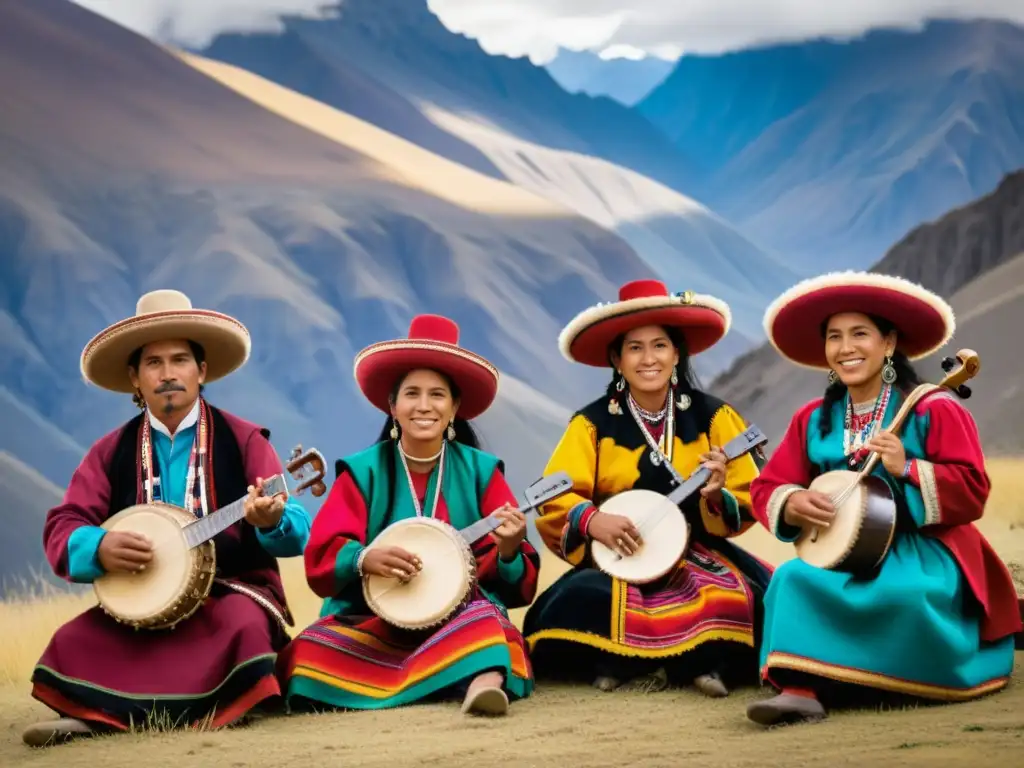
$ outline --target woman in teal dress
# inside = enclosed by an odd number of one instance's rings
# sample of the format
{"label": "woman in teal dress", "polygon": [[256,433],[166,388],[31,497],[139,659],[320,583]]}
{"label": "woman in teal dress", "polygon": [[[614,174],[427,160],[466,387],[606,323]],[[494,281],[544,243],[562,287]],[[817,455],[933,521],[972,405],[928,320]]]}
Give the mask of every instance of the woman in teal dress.
{"label": "woman in teal dress", "polygon": [[909,361],[932,355],[952,337],[956,320],[947,302],[912,282],[884,275],[847,272],[803,281],[776,300],[766,313],[764,326],[776,351],[799,365],[829,371],[824,396],[802,406],[751,489],[754,514],[780,541],[795,542],[804,526],[827,526],[836,513],[828,496],[807,489],[818,474],[837,469],[860,470],[872,451],[881,457],[871,472],[886,481],[898,506],[897,529],[887,556],[870,576],[825,570],[793,558],[777,568],[765,597],[765,618],[760,659],[762,678],[781,692],[747,707],[748,718],[763,725],[826,717],[825,705],[848,693],[872,690],[942,701],[963,701],[999,690],[1007,685],[1014,665],[1014,634],[1022,628],[1011,574],[972,522],[981,518],[991,488],[977,429],[968,411],[944,388],[927,395],[914,406],[898,437],[886,431],[909,393],[921,382]]}

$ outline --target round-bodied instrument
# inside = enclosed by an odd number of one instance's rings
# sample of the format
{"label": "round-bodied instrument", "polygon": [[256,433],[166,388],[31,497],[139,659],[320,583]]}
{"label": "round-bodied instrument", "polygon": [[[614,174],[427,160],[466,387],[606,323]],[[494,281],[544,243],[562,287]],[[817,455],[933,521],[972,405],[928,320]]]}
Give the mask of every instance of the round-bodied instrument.
{"label": "round-bodied instrument", "polygon": [[662,494],[649,490],[637,489],[620,493],[604,502],[599,509],[604,513],[624,516],[629,519],[640,532],[642,541],[637,551],[625,557],[597,540],[592,542],[591,555],[596,566],[607,575],[632,584],[644,584],[658,580],[675,568],[685,554],[690,536],[690,526],[678,505]]}
{"label": "round-bodied instrument", "polygon": [[[477,581],[477,561],[471,545],[502,525],[501,519],[492,515],[481,519],[460,530],[441,520],[419,516],[394,522],[377,535],[367,549],[397,547],[419,557],[423,566],[416,575],[404,582],[393,576],[366,574],[362,576],[362,592],[367,605],[374,614],[388,623],[401,629],[420,630],[441,626],[469,601]],[[535,512],[537,507],[572,490],[573,482],[566,472],[557,472],[542,478],[530,486],[526,493],[528,514]]]}
{"label": "round-bodied instrument", "polygon": [[144,570],[137,572],[112,572],[95,581],[94,588],[100,607],[118,621],[138,628],[155,629],[169,628],[193,615],[209,595],[216,572],[214,543],[212,539],[190,548],[186,541],[184,528],[197,519],[182,507],[156,502],[136,505],[122,510],[103,523],[102,527],[109,532],[132,532],[142,534],[156,544],[151,561]]}
{"label": "round-bodied instrument", "polygon": [[[701,467],[666,495],[644,489],[632,489],[618,493],[601,504],[598,512],[628,517],[639,531],[642,541],[638,550],[626,557],[598,540],[591,540],[591,557],[597,568],[611,577],[633,584],[646,584],[660,579],[676,567],[688,550],[691,528],[679,505],[702,487],[710,477],[710,471]],[[767,442],[767,438],[756,425],[752,425],[721,448],[727,462],[758,448]]]}
{"label": "round-bodied instrument", "polygon": [[[103,522],[101,527],[108,532],[131,532],[143,535],[153,544],[152,559],[143,570],[131,572],[107,572],[93,581],[93,589],[101,609],[117,621],[139,629],[168,629],[189,618],[198,610],[209,595],[216,577],[216,551],[214,537],[243,518],[246,496],[199,518],[184,508],[161,502],[142,503],[123,509]],[[314,448],[300,455],[297,447],[288,464],[288,470],[298,478],[307,462],[314,470],[313,477],[296,488],[296,496],[311,486],[316,497],[327,491],[323,481],[324,459]],[[263,481],[261,495],[270,496],[287,491],[286,479],[280,474]]]}
{"label": "round-bodied instrument", "polygon": [[373,613],[395,627],[412,630],[424,629],[442,624],[467,602],[476,582],[476,560],[469,542],[453,527],[442,521],[427,517],[416,517],[398,521],[390,525],[375,538],[372,547],[398,547],[418,556],[422,563],[421,571],[406,583],[396,582],[396,578],[367,574],[362,581],[364,598]]}
{"label": "round-bodied instrument", "polygon": [[[808,490],[823,493],[831,499],[836,514],[827,529],[813,526],[803,528],[794,543],[797,556],[807,563],[824,569],[857,574],[870,574],[884,561],[894,540],[898,517],[898,508],[890,487],[881,477],[871,474],[881,456],[873,451],[861,471],[835,470],[824,473],[813,480]],[[886,431],[895,434],[899,433],[905,421],[920,400],[944,389],[955,391],[962,397],[969,397],[971,391],[962,383],[975,376],[980,368],[980,360],[973,350],[965,349],[958,352],[955,360],[948,358],[943,361],[943,369],[950,373],[937,385],[925,383],[918,386],[910,393]]]}
{"label": "round-bodied instrument", "polygon": [[819,476],[811,483],[809,490],[822,493],[835,500],[836,514],[829,527],[808,529],[802,532],[795,543],[798,555],[804,561],[823,569],[865,573],[875,568],[884,558],[890,547],[896,530],[897,512],[895,503],[888,485],[879,476],[869,475],[861,479],[857,472],[846,470],[835,470]]}

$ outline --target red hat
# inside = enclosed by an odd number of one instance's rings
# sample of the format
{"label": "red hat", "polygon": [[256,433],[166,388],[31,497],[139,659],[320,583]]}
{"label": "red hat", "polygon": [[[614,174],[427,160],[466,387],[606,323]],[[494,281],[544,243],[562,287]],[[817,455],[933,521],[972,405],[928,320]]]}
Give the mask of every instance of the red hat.
{"label": "red hat", "polygon": [[608,347],[618,336],[636,328],[648,325],[657,325],[677,329],[684,336],[688,354],[692,356],[710,348],[726,335],[731,325],[731,315],[728,305],[722,300],[688,291],[670,295],[664,283],[656,280],[639,280],[627,283],[619,289],[619,302],[600,303],[579,313],[563,330],[559,337],[559,347],[563,355],[569,360],[597,367],[609,367]]}
{"label": "red hat", "polygon": [[489,408],[497,394],[499,373],[496,368],[484,358],[458,346],[459,328],[455,322],[443,316],[426,314],[417,316],[411,321],[407,339],[378,342],[363,349],[355,358],[354,375],[363,394],[373,405],[386,413],[390,413],[389,396],[397,380],[413,369],[429,368],[443,373],[450,377],[460,391],[461,397],[458,415],[467,420],[477,417]]}
{"label": "red hat", "polygon": [[899,277],[874,273],[848,271],[827,274],[798,283],[775,300],[766,310],[763,323],[768,338],[779,353],[801,366],[823,370],[828,368],[821,326],[830,317],[841,312],[857,312],[885,318],[897,328],[897,347],[912,360],[928,356],[947,343],[955,331],[955,317],[952,307],[939,296],[917,284]]}

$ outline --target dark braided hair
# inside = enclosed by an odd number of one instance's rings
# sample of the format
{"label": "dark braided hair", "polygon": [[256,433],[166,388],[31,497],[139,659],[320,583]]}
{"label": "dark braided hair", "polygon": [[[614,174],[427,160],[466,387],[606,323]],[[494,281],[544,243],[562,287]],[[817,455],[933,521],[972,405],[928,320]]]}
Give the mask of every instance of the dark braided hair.
{"label": "dark braided hair", "polygon": [[[690,396],[695,406],[704,401],[694,395],[700,390],[700,383],[692,366],[685,339],[677,328],[660,326],[679,354],[679,362],[677,366],[678,383],[675,387],[672,395],[673,399],[682,393]],[[624,412],[627,408],[626,399],[628,392],[628,384],[621,393],[616,389],[620,376],[615,368],[613,360],[613,353],[621,356],[626,336],[625,332],[616,337],[608,347],[608,356],[609,364],[612,368],[612,378],[606,389],[606,395],[609,400],[616,400]]]}
{"label": "dark braided hair", "polygon": [[[893,387],[905,395],[922,382],[903,350],[896,349],[891,357],[891,363],[897,375]],[[832,431],[832,419],[828,417],[833,407],[844,400],[847,393],[847,386],[837,379],[834,383],[829,384],[825,391],[821,411],[823,416],[820,420],[819,426],[820,436],[825,439]],[[870,314],[866,315],[884,337],[896,329],[895,325],[885,318]],[[827,331],[828,319],[821,324],[821,335],[824,340]]]}

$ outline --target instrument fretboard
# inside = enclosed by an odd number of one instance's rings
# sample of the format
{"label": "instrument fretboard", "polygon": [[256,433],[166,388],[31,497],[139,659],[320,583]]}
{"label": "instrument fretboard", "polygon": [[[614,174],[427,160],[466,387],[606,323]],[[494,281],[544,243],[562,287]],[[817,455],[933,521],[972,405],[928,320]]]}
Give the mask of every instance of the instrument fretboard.
{"label": "instrument fretboard", "polygon": [[[193,548],[211,539],[244,517],[244,510],[247,497],[243,496],[235,501],[198,520],[184,527],[183,531],[188,548]],[[271,496],[287,491],[286,479],[281,473],[265,480],[261,496]]]}
{"label": "instrument fretboard", "polygon": [[[767,438],[758,427],[752,425],[722,448],[728,462],[742,455],[767,442]],[[711,475],[710,471],[701,466],[683,482],[666,495],[669,500],[678,505],[703,486]]]}
{"label": "instrument fretboard", "polygon": [[[524,494],[528,502],[519,506],[519,510],[527,516],[537,513],[539,506],[570,491],[574,485],[570,476],[565,471],[559,471],[543,477],[531,485]],[[471,545],[502,525],[503,521],[491,514],[458,531],[461,536]]]}

